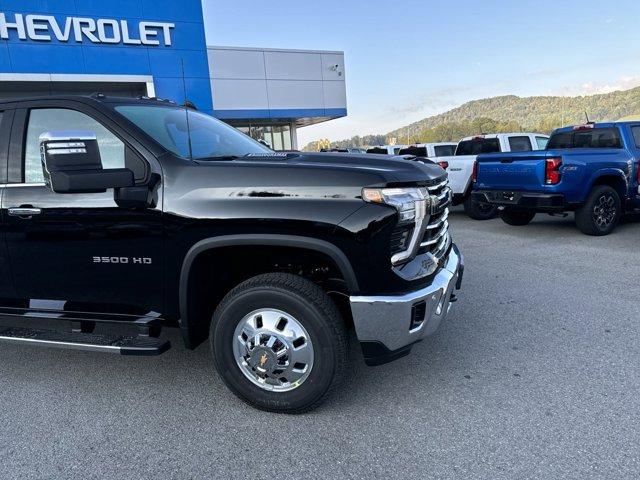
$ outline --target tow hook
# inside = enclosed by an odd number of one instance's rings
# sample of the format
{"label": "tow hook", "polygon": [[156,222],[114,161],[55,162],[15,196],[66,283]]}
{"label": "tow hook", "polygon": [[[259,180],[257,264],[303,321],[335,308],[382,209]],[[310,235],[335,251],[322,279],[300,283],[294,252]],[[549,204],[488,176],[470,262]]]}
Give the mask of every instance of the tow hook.
{"label": "tow hook", "polygon": [[458,298],[457,297],[454,293],[451,293],[450,300],[451,303],[453,303],[457,302]]}

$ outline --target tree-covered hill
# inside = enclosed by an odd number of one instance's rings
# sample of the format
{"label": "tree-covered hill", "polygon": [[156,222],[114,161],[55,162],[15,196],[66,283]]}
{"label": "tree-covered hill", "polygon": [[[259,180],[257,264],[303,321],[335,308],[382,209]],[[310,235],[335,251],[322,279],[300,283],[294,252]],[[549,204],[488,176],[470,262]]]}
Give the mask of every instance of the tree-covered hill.
{"label": "tree-covered hill", "polygon": [[[640,87],[628,90],[588,96],[569,97],[555,96],[520,97],[511,95],[471,101],[449,111],[416,122],[383,135],[368,135],[330,143],[336,147],[355,147],[395,142],[400,143],[407,143],[437,141],[457,141],[463,136],[481,133],[532,130],[531,131],[549,132],[555,128],[566,125],[585,122],[585,112],[592,121],[618,120],[623,117],[640,114]],[[318,142],[313,142],[306,146],[304,150],[315,150]]]}

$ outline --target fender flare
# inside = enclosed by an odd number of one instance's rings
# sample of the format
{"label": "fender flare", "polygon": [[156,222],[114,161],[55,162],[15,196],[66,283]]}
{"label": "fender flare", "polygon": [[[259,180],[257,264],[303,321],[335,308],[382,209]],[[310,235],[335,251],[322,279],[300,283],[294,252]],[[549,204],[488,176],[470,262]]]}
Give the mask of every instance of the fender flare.
{"label": "fender flare", "polygon": [[189,249],[183,261],[179,282],[179,295],[180,325],[184,335],[189,331],[188,304],[188,289],[189,275],[194,261],[199,254],[213,249],[230,246],[276,246],[298,248],[316,251],[325,254],[333,260],[343,276],[350,291],[355,294],[359,291],[357,279],[352,267],[346,255],[335,245],[326,241],[302,236],[270,234],[251,234],[247,235],[232,235],[207,238],[198,242]]}
{"label": "fender flare", "polygon": [[587,191],[587,196],[593,188],[595,184],[600,178],[608,176],[610,177],[612,176],[619,177],[625,184],[627,192],[629,188],[629,180],[626,174],[621,169],[617,168],[607,168],[596,171],[589,180],[589,187]]}

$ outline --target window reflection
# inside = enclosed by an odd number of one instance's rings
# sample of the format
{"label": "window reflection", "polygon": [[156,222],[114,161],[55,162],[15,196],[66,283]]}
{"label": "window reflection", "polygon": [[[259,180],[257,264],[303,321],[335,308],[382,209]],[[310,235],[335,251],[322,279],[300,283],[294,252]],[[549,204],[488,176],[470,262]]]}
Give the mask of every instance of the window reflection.
{"label": "window reflection", "polygon": [[266,142],[273,150],[279,151],[292,149],[292,143],[291,128],[289,124],[273,125],[245,124],[243,125],[234,125],[238,130],[252,137],[253,139]]}

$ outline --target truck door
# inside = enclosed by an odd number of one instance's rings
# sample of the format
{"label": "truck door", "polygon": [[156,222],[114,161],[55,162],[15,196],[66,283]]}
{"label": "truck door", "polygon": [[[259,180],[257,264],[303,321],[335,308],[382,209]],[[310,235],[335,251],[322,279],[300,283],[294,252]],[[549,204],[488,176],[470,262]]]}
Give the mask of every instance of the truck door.
{"label": "truck door", "polygon": [[[6,189],[7,179],[7,162],[9,147],[9,143],[14,113],[12,105],[3,105],[0,109],[0,200]],[[5,234],[6,217],[0,211],[0,224],[2,227],[0,230],[0,298],[5,299],[11,299],[15,297],[11,275],[10,263],[6,247]]]}
{"label": "truck door", "polygon": [[114,199],[114,192],[79,194],[57,194],[45,185],[39,151],[39,136],[46,131],[90,131],[96,134],[104,168],[132,168],[139,184],[149,181],[153,170],[159,169],[132,148],[130,137],[105,115],[82,103],[38,102],[28,102],[16,111],[9,155],[8,180],[2,200],[2,217],[5,221],[6,242],[13,274],[13,283],[19,299],[45,299],[67,302],[65,310],[93,309],[112,312],[162,311],[162,248],[163,236],[160,206],[136,209],[119,208]]}

